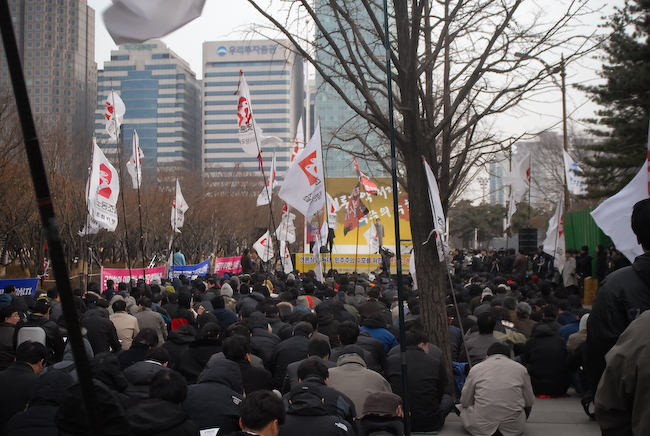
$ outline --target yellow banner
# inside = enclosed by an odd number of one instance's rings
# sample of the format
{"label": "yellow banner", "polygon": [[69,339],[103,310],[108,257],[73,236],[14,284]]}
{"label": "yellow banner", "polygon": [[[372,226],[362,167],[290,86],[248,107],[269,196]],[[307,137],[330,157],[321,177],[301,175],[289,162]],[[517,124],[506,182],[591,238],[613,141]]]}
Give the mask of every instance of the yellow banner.
{"label": "yellow banner", "polygon": [[[379,195],[371,195],[365,192],[361,192],[361,201],[369,210],[368,215],[360,219],[360,227],[358,233],[358,245],[363,246],[369,245],[363,235],[370,227],[370,220],[381,219],[381,223],[384,227],[383,246],[395,246],[395,233],[393,209],[393,196],[390,178],[373,178],[372,181],[378,185]],[[334,246],[357,246],[357,229],[353,229],[344,236],[344,224],[349,197],[358,182],[358,178],[328,178],[326,182],[328,192],[338,203],[341,208],[337,213],[337,221],[338,225],[335,231]],[[398,209],[402,245],[410,245],[411,235],[408,198],[407,193],[402,191],[398,184],[399,211]]]}
{"label": "yellow banner", "polygon": [[[381,255],[357,255],[356,271],[361,272],[369,272],[381,269]],[[332,254],[333,269],[337,270],[339,273],[344,272],[355,272],[355,255],[340,255]],[[306,272],[310,270],[314,270],[316,265],[316,256],[312,254],[308,254],[296,253],[296,269],[301,272]],[[324,276],[328,270],[332,269],[332,265],[329,254],[321,254],[321,263]],[[402,269],[404,274],[408,274],[410,258],[410,254],[402,254]],[[396,257],[391,257],[391,274],[396,273]]]}

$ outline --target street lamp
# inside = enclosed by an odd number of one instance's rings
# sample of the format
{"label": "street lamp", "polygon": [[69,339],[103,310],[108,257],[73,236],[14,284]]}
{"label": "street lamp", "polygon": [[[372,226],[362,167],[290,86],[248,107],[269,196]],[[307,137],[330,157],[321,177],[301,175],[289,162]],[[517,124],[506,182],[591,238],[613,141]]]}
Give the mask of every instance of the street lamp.
{"label": "street lamp", "polygon": [[[516,52],[514,55],[522,60],[533,59],[538,61],[543,64],[547,72],[551,78],[554,84],[560,88],[562,96],[562,113],[563,135],[563,150],[568,153],[567,124],[566,97],[566,90],[565,77],[566,75],[564,58],[562,53],[560,64],[558,67],[553,68],[546,62],[540,58],[524,53]],[[563,171],[564,175],[564,210],[568,211],[570,207],[570,200],[566,175],[566,171]],[[561,78],[561,84],[558,84],[554,76],[555,73],[559,73]]]}
{"label": "street lamp", "polygon": [[478,181],[482,189],[482,203],[488,203],[486,196],[486,189],[488,185],[490,179],[486,177],[480,177],[479,176]]}

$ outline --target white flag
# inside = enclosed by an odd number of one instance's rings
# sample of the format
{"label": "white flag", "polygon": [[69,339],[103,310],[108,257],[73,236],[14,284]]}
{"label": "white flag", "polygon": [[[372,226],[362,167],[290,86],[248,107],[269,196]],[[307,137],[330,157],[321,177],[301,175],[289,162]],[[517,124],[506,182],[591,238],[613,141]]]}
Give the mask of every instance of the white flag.
{"label": "white flag", "polygon": [[581,168],[575,163],[571,157],[567,152],[563,150],[564,162],[565,173],[566,177],[567,185],[569,192],[575,195],[585,195],[587,192],[586,185],[586,181],[584,177],[576,174],[576,172],[582,172]]}
{"label": "white flag", "polygon": [[320,242],[320,246],[327,246],[328,233],[329,229],[327,221],[324,221],[319,231]]}
{"label": "white flag", "polygon": [[415,253],[412,249],[409,261],[409,273],[411,276],[413,283],[413,290],[418,290],[416,275],[415,257]]}
{"label": "white flag", "polygon": [[273,258],[274,252],[271,236],[268,230],[268,231],[253,244],[253,248],[256,250],[258,255],[262,261],[266,262]]}
{"label": "white flag", "polygon": [[172,228],[176,233],[181,233],[180,229],[184,223],[184,214],[189,208],[182,194],[179,181],[176,178],[176,190],[172,205],[171,214],[171,222]]}
{"label": "white flag", "polygon": [[124,103],[118,94],[113,91],[111,91],[107,97],[105,104],[105,114],[104,112],[105,120],[106,130],[112,139],[116,140],[119,133],[119,128],[126,110]]}
{"label": "white flag", "polygon": [[338,220],[337,213],[341,208],[337,200],[332,198],[328,193],[326,193],[328,214],[328,224],[330,229],[336,230],[338,226]]}
{"label": "white flag", "polygon": [[101,227],[97,221],[92,218],[92,216],[88,215],[87,218],[87,223],[82,230],[78,231],[78,236],[83,237],[87,235],[97,234],[101,228]]}
{"label": "white flag", "polygon": [[512,218],[513,216],[516,212],[516,204],[514,190],[511,190],[511,193],[509,198],[509,202],[507,215],[507,219],[506,228],[510,227],[512,223]]}
{"label": "white flag", "polygon": [[141,162],[144,155],[142,151],[139,146],[139,138],[137,132],[134,130],[133,136],[132,153],[130,160],[126,164],[127,170],[131,176],[134,189],[138,189],[141,185],[142,175],[141,166]]}
{"label": "white flag", "polygon": [[141,43],[151,39],[163,37],[193,20],[201,15],[205,0],[113,0],[113,5],[103,12],[104,23],[107,30],[117,45],[128,43]]}
{"label": "white flag", "polygon": [[244,152],[252,156],[257,156],[261,163],[261,156],[262,146],[275,146],[282,145],[283,141],[278,137],[262,135],[262,129],[258,127],[254,120],[249,90],[243,71],[240,71],[240,78],[237,92],[234,94],[239,96],[237,111],[237,118],[239,130],[239,135],[240,145]]}
{"label": "white flag", "polygon": [[296,137],[292,149],[291,159],[290,161],[292,164],[299,153],[304,147],[305,143],[305,139],[303,126],[302,124],[303,122],[302,115],[300,119],[299,119],[296,131]]}
{"label": "white flag", "polygon": [[113,232],[116,228],[118,223],[117,207],[116,206],[119,194],[119,179],[117,171],[105,156],[97,144],[95,138],[93,138],[93,151],[92,167],[88,191],[88,209],[92,217],[101,227]]}
{"label": "white flag", "polygon": [[268,179],[265,186],[262,191],[259,195],[257,199],[257,206],[261,206],[269,204],[271,201],[273,188],[277,187],[276,174],[276,157],[274,151],[273,155],[272,162]]}
{"label": "white flag", "polygon": [[513,164],[512,171],[502,177],[504,185],[511,185],[511,191],[514,195],[516,202],[520,202],[524,200],[525,195],[529,188],[531,179],[530,180],[531,166],[531,157],[530,153],[526,153],[521,160]]}
{"label": "white flag", "polygon": [[634,204],[650,197],[650,136],[649,134],[648,151],[648,158],[638,173],[630,183],[619,192],[606,200],[591,213],[594,220],[604,233],[610,237],[619,251],[632,263],[637,256],[641,256],[644,252],[631,228],[631,218]]}
{"label": "white flag", "polygon": [[369,245],[369,250],[370,254],[374,254],[379,252],[379,239],[377,230],[374,222],[371,221],[371,226],[363,235]]}
{"label": "white flag", "polygon": [[278,195],[288,204],[296,209],[304,215],[308,222],[314,214],[322,208],[326,198],[321,144],[320,127],[318,123],[314,134],[309,143],[300,153],[295,160],[296,164],[292,165],[286,173],[284,181]]}
{"label": "white flag", "polygon": [[566,246],[565,245],[564,222],[563,217],[563,206],[562,201],[558,201],[555,214],[549,221],[549,226],[546,238],[543,244],[543,251],[548,254],[554,256],[554,266],[561,272],[566,262],[565,253]]}
{"label": "white flag", "polygon": [[282,214],[282,218],[280,223],[275,233],[276,235],[276,239],[282,241],[286,241],[293,244],[296,240],[295,227],[294,223],[295,215],[288,211]]}
{"label": "white flag", "polygon": [[429,236],[431,238],[431,233],[435,233],[436,245],[437,249],[440,262],[445,262],[446,255],[449,251],[445,238],[445,233],[446,222],[444,214],[444,210],[442,206],[437,181],[429,165],[426,161],[424,157],[422,157],[425,171],[427,177],[429,198],[434,222],[434,226],[432,231]]}
{"label": "white flag", "polygon": [[282,254],[282,261],[283,271],[287,274],[293,272],[293,265],[291,259],[290,253],[288,249],[287,245],[285,241],[281,241],[280,244],[280,251]]}

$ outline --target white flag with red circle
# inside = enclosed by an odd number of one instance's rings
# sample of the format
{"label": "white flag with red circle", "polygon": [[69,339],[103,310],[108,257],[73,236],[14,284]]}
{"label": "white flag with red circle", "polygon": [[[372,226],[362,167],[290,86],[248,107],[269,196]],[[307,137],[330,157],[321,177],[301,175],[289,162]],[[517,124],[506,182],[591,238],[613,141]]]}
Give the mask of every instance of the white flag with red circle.
{"label": "white flag with red circle", "polygon": [[97,144],[95,138],[93,138],[93,155],[91,172],[88,189],[88,209],[91,217],[100,227],[110,231],[114,231],[118,223],[118,218],[116,205],[119,195],[119,179],[117,171],[105,156]]}

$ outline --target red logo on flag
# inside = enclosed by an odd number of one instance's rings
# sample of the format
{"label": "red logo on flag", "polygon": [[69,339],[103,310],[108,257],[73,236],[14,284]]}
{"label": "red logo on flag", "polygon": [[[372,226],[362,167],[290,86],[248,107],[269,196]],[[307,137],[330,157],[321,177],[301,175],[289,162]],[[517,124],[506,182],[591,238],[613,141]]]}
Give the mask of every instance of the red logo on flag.
{"label": "red logo on flag", "polygon": [[242,96],[239,100],[238,105],[238,111],[237,115],[239,119],[238,122],[240,128],[242,124],[246,125],[250,124],[252,116],[250,111],[249,104],[246,98]]}
{"label": "red logo on flag", "polygon": [[530,168],[528,168],[526,172],[527,180],[530,184],[531,179],[530,176]]}
{"label": "red logo on flag", "polygon": [[267,238],[265,238],[260,241],[260,245],[264,247],[266,244]]}
{"label": "red logo on flag", "polygon": [[562,236],[564,232],[564,219],[563,214],[560,218],[560,222],[559,227],[558,237],[562,237]]}
{"label": "red logo on flag", "polygon": [[110,120],[112,115],[114,114],[114,108],[112,104],[108,101],[106,101],[106,109],[105,116],[107,120]]}
{"label": "red logo on flag", "polygon": [[113,175],[109,168],[104,164],[100,164],[100,182],[98,194],[108,199],[112,193],[110,186]]}
{"label": "red logo on flag", "polygon": [[318,176],[318,171],[316,165],[316,151],[313,151],[311,154],[297,164],[301,167],[301,168],[307,177],[309,182],[310,186],[312,186],[317,182]]}

